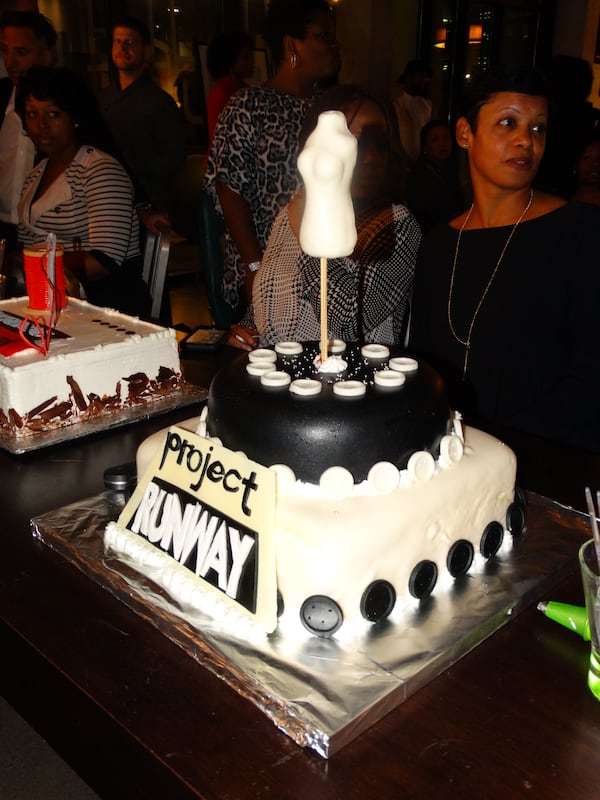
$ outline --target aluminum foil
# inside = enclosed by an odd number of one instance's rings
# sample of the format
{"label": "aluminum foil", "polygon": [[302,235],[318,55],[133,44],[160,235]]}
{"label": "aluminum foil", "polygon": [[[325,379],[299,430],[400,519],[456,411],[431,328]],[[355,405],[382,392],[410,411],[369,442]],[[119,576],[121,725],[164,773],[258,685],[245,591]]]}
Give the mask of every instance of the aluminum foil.
{"label": "aluminum foil", "polygon": [[0,429],[0,448],[17,455],[38,450],[53,445],[85,437],[94,434],[151,418],[195,403],[207,399],[208,390],[184,382],[179,393],[156,399],[151,402],[120,409],[112,413],[103,414],[52,430],[36,432],[28,436],[16,436]]}
{"label": "aluminum foil", "polygon": [[281,730],[302,746],[311,748],[326,759],[388,713],[401,705],[403,701],[504,625],[522,608],[543,597],[547,590],[576,567],[579,543],[589,537],[588,516],[529,492],[526,531],[517,538],[507,537],[497,556],[489,562],[477,558],[467,577],[439,583],[427,601],[405,600],[382,625],[360,625],[345,631],[346,625],[330,640],[290,631],[282,624],[273,635],[238,638],[222,630],[218,623],[196,611],[190,611],[173,602],[161,588],[104,547],[103,534],[106,522],[117,518],[126,498],[122,495],[107,492],[31,520],[33,535],[55,550],[159,630],[192,657],[256,705]]}

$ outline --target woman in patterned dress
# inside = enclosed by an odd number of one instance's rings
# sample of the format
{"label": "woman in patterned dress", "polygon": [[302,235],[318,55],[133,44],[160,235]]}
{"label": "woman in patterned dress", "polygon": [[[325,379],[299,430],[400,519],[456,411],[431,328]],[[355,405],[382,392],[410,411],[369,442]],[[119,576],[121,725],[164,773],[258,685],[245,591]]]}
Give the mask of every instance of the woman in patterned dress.
{"label": "woman in patterned dress", "polygon": [[[328,334],[346,341],[373,342],[394,345],[403,343],[407,323],[409,302],[417,253],[421,237],[419,225],[407,208],[390,200],[388,127],[384,111],[374,99],[356,86],[337,86],[324,93],[317,99],[308,113],[300,137],[301,145],[316,126],[319,114],[326,111],[338,110],[345,114],[349,130],[358,140],[358,152],[350,189],[356,221],[357,243],[351,256],[328,259]],[[320,336],[320,259],[306,255],[300,247],[299,234],[304,204],[304,190],[300,190],[277,216],[253,288],[254,312],[261,345],[272,345],[280,341],[318,340]]]}
{"label": "woman in patterned dress", "polygon": [[[265,36],[275,67],[274,76],[262,85],[239,91],[230,101],[222,113],[216,128],[205,180],[226,223],[226,260],[223,291],[224,297],[240,320],[245,313],[244,323],[252,325],[252,314],[247,302],[250,297],[254,271],[260,263],[275,215],[286,204],[299,186],[296,158],[298,149],[298,137],[307,106],[319,84],[334,80],[340,68],[339,46],[335,36],[332,13],[328,3],[321,0],[272,0],[267,14]],[[248,350],[256,344],[250,329],[233,325],[227,342]]]}

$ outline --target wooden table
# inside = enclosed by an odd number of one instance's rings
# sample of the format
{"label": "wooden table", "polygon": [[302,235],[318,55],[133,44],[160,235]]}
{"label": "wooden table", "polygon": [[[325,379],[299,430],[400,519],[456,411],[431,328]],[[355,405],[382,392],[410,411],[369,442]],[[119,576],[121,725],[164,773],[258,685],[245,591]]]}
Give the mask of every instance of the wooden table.
{"label": "wooden table", "polygon": [[[101,491],[104,468],[133,458],[138,444],[151,432],[197,412],[188,408],[142,423],[19,457],[1,453],[4,557],[0,560],[0,691],[101,796],[109,798],[206,798],[291,798],[318,800],[325,798],[538,797],[595,797],[600,759],[600,706],[585,687],[589,644],[543,617],[531,607],[328,761],[296,745],[254,707],[110,595],[30,535],[29,518]],[[583,508],[583,486],[600,486],[600,458],[513,436],[525,487]],[[552,599],[580,603],[584,600],[576,571],[553,591]],[[199,384],[207,384],[220,359],[209,356],[186,365],[186,372]]]}

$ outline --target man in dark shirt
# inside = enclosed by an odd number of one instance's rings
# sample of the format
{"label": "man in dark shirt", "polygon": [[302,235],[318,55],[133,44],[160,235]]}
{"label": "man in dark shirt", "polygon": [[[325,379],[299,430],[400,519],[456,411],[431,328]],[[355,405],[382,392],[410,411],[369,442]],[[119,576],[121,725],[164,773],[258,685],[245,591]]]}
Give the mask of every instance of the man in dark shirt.
{"label": "man in dark shirt", "polygon": [[35,154],[33,143],[24,133],[21,120],[15,109],[15,93],[18,80],[34,65],[51,66],[55,60],[56,33],[51,23],[42,15],[35,11],[5,11],[0,20],[0,48],[7,77],[0,78],[0,238],[5,238],[9,250],[16,246],[18,217],[17,206],[24,179],[33,167]]}
{"label": "man in dark shirt", "polygon": [[112,59],[117,72],[116,81],[101,92],[99,100],[102,113],[123,159],[131,173],[136,187],[136,200],[141,221],[151,230],[156,231],[157,222],[168,224],[172,178],[185,167],[186,157],[184,136],[180,112],[173,98],[154,83],[148,67],[153,52],[147,27],[133,16],[115,20],[113,27]]}

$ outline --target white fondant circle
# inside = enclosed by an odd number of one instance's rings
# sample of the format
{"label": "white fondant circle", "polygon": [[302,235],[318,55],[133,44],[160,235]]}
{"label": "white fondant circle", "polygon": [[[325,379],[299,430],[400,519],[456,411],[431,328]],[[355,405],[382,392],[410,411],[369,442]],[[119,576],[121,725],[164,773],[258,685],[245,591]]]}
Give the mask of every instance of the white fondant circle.
{"label": "white fondant circle", "polygon": [[291,382],[291,378],[289,374],[283,371],[272,370],[262,373],[260,380],[262,385],[269,387],[283,387],[288,386]]}
{"label": "white fondant circle", "polygon": [[293,491],[296,481],[296,476],[293,470],[289,466],[282,464],[276,464],[269,467],[276,474],[277,482],[277,492],[278,496],[289,496]]}
{"label": "white fondant circle", "polygon": [[312,396],[317,395],[321,392],[322,388],[321,382],[313,379],[305,378],[307,379],[297,379],[291,382],[290,387],[290,392],[303,396]]}
{"label": "white fondant circle", "polygon": [[333,393],[341,397],[360,397],[366,395],[366,386],[362,382],[355,380],[348,381],[339,381],[333,385]]}
{"label": "white fondant circle", "polygon": [[325,496],[334,499],[339,499],[347,496],[351,494],[354,486],[354,480],[352,474],[343,467],[333,466],[324,471],[320,479],[319,485]]}
{"label": "white fondant circle", "polygon": [[273,371],[273,363],[269,361],[265,360],[257,360],[259,361],[250,362],[246,365],[246,369],[249,374],[255,376],[260,376],[266,373],[266,372]]}
{"label": "white fondant circle", "polygon": [[412,372],[418,370],[418,362],[416,359],[408,357],[395,357],[389,360],[389,365],[390,369],[400,372]]}
{"label": "white fondant circle", "polygon": [[361,349],[361,353],[363,357],[370,359],[385,359],[389,358],[390,352],[389,348],[387,346],[378,344],[366,344]]}
{"label": "white fondant circle", "polygon": [[375,384],[382,387],[395,388],[399,388],[405,383],[406,379],[404,374],[400,372],[392,370],[379,370],[374,373],[374,380]]}
{"label": "white fondant circle", "polygon": [[456,435],[445,435],[440,442],[440,459],[445,465],[454,464],[460,462],[464,452],[464,445],[460,438]]}
{"label": "white fondant circle", "polygon": [[378,462],[370,468],[368,475],[368,481],[371,487],[379,494],[387,494],[397,488],[400,480],[400,474],[396,466],[390,462]]}
{"label": "white fondant circle", "polygon": [[411,455],[407,465],[407,472],[412,481],[421,482],[431,479],[435,471],[435,462],[432,455],[426,451],[417,451]]}
{"label": "white fondant circle", "polygon": [[265,348],[258,348],[248,353],[248,359],[252,362],[265,361],[273,363],[277,360],[277,355],[275,351],[271,349]]}
{"label": "white fondant circle", "polygon": [[303,352],[303,347],[301,343],[292,341],[288,341],[286,342],[279,342],[275,345],[275,349],[276,353],[283,355],[297,355]]}

